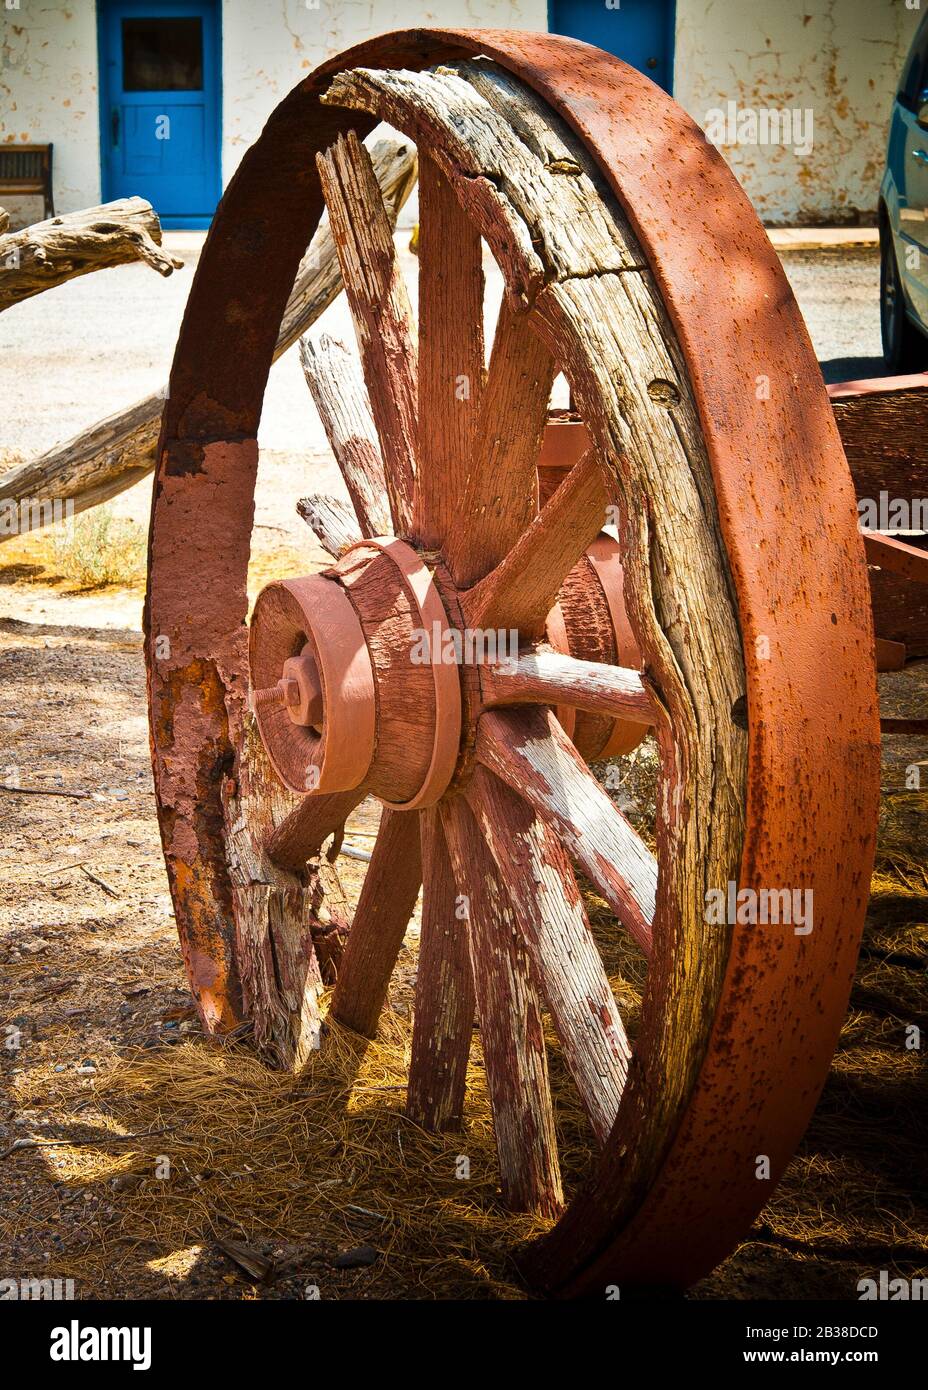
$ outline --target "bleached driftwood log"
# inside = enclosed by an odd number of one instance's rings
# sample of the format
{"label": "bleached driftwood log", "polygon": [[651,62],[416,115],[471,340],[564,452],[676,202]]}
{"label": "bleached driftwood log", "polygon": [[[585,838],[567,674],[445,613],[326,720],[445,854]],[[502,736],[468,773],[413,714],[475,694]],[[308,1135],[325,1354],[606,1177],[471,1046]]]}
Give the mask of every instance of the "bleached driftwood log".
{"label": "bleached driftwood log", "polygon": [[7,231],[8,215],[0,212],[0,311],[64,282],[98,270],[140,260],[166,277],[184,263],[163,250],[160,220],[150,203],[137,196],[49,219],[15,232]]}
{"label": "bleached driftwood log", "polygon": [[[73,511],[81,512],[127,489],[153,469],[161,415],[167,387],[96,423],[89,429],[0,477],[0,501],[30,497],[73,502]],[[289,348],[336,298],[341,288],[341,272],[328,225],[320,228],[302,262],[282,319],[274,360]],[[376,142],[371,156],[392,226],[416,182],[417,167],[415,147],[409,142],[391,138]]]}

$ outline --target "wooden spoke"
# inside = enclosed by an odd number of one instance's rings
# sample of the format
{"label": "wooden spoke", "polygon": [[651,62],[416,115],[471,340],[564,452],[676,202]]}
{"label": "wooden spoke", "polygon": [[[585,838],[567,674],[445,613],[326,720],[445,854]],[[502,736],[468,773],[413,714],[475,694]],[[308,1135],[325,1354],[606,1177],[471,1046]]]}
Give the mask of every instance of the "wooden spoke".
{"label": "wooden spoke", "polygon": [[540,1004],[532,978],[528,955],[517,931],[507,892],[470,810],[459,796],[442,803],[441,815],[455,877],[469,913],[470,940],[481,1038],[500,1161],[504,1199],[511,1208],[552,1216],[558,1213],[563,1201]]}
{"label": "wooden spoke", "polygon": [[342,959],[331,1005],[332,1017],[361,1035],[373,1039],[387,993],[389,982],[404,935],[414,909],[422,878],[418,818],[415,812],[392,812],[385,808]]}
{"label": "wooden spoke", "polygon": [[423,887],[422,921],[416,987],[412,1050],[407,1098],[407,1114],[425,1129],[439,1131],[459,1128],[461,1122],[467,1069],[475,1015],[475,1002],[467,919],[459,916],[454,877],[438,811],[432,807],[419,815],[422,845]]}
{"label": "wooden spoke", "polygon": [[348,491],[363,537],[383,536],[390,533],[389,507],[380,446],[359,362],[339,341],[324,334],[316,345],[306,335],[300,341],[300,353],[304,374],[336,461]]}
{"label": "wooden spoke", "polygon": [[318,875],[303,875],[273,863],[261,845],[296,798],[275,775],[252,718],[245,723],[238,779],[228,779],[224,810],[229,830],[226,849],[236,926],[236,942],[244,1005],[250,1018],[255,1045],[268,1063],[298,1070],[319,1045],[322,979],[311,933],[320,882]]}
{"label": "wooden spoke", "polygon": [[555,833],[538,819],[533,808],[489,771],[477,767],[466,796],[507,888],[512,908],[564,1050],[564,1054],[597,1139],[603,1144],[612,1129],[627,1074],[630,1048],[610,985],[594,942],[571,867]]}
{"label": "wooden spoke", "polygon": [[608,493],[595,453],[591,450],[573,469],[502,562],[467,594],[466,611],[469,624],[474,627],[514,627],[529,636],[541,636],[546,619],[569,572],[598,534],[605,521]]}
{"label": "wooden spoke", "polygon": [[529,314],[515,311],[504,296],[500,310],[469,468],[447,550],[448,565],[458,586],[468,588],[500,563],[533,519],[538,509],[537,464],[556,367],[548,349],[531,327]]}
{"label": "wooden spoke", "polygon": [[482,699],[486,707],[533,704],[563,705],[594,714],[605,715],[649,727],[654,721],[655,712],[651,697],[637,671],[600,662],[582,660],[550,650],[540,649],[519,656],[513,664],[487,667],[482,675]]}
{"label": "wooden spoke", "polygon": [[367,152],[352,131],[316,158],[357,338],[372,412],[380,440],[387,489],[396,534],[407,533],[411,522],[417,451],[417,354],[416,333],[407,291],[397,261],[389,220]]}
{"label": "wooden spoke", "polygon": [[295,871],[301,870],[309,859],[317,853],[328,836],[341,830],[348,816],[364,798],[366,789],[362,786],[348,791],[306,796],[267,839],[264,849],[275,863]]}
{"label": "wooden spoke", "polygon": [[482,242],[472,220],[465,216],[448,181],[428,157],[421,157],[419,187],[419,453],[414,526],[416,537],[428,547],[440,547],[450,532],[455,513],[459,509],[473,447],[484,373]]}
{"label": "wooden spoke", "polygon": [[482,715],[477,728],[477,759],[524,796],[559,833],[567,853],[578,863],[643,950],[650,952],[658,867],[654,856],[599,786],[549,709],[532,708],[517,712],[492,711]]}
{"label": "wooden spoke", "polygon": [[352,507],[340,498],[318,494],[299,499],[296,510],[312,529],[323,548],[335,559],[343,549],[363,539]]}

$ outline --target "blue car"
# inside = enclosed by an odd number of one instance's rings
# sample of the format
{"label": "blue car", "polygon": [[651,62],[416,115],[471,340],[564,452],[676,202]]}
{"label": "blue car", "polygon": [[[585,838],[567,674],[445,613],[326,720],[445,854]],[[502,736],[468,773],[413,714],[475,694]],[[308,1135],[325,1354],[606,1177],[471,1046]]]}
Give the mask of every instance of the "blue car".
{"label": "blue car", "polygon": [[881,264],[881,329],[884,356],[889,369],[901,373],[920,371],[928,367],[928,176],[928,14],[920,24],[907,57],[893,105],[888,144],[886,168],[881,187],[879,209]]}

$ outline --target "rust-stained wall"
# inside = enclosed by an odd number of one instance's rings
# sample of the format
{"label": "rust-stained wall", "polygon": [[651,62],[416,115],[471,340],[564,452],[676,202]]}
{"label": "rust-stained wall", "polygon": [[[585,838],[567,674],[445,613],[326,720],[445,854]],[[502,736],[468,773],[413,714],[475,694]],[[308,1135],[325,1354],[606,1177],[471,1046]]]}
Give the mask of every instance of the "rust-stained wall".
{"label": "rust-stained wall", "polygon": [[318,8],[308,8],[304,0],[223,0],[224,55],[223,178],[227,182],[243,153],[255,139],[268,115],[298,80],[325,59],[369,37],[397,29],[446,25],[541,30],[547,29],[547,0],[410,0],[318,0]]}
{"label": "rust-stained wall", "polygon": [[[225,185],[275,106],[302,77],[324,59],[361,40],[392,29],[453,23],[477,27],[547,28],[546,0],[376,0],[222,0],[222,177]],[[99,136],[97,21],[95,0],[18,0],[19,9],[5,7],[17,0],[0,0],[0,141],[54,143],[56,211],[66,212],[97,203],[101,197]],[[39,199],[3,201],[18,221],[33,220],[42,213]]]}
{"label": "rust-stained wall", "polygon": [[[765,219],[775,224],[871,220],[880,179],[890,104],[909,40],[922,11],[896,0],[677,0],[674,94],[703,127],[712,108],[812,110],[813,148],[803,155],[792,145],[728,145],[721,148]],[[547,27],[547,0],[352,0],[222,0],[223,84],[222,176],[226,183],[277,101],[320,60],[366,37],[395,28],[443,24],[539,29]],[[0,140],[55,142],[55,205],[63,212],[98,202],[100,195],[96,11],[94,0],[17,0],[0,0]],[[40,204],[7,202],[12,212],[40,216]]]}
{"label": "rust-stained wall", "polygon": [[[6,0],[0,0],[0,142],[53,143],[55,211],[71,211],[100,201],[96,6],[89,0],[19,0],[18,8],[7,8]],[[17,222],[36,220],[42,216],[42,200],[3,198],[2,202]]]}
{"label": "rust-stained wall", "polygon": [[922,0],[922,8],[909,8],[902,0],[684,0],[677,0],[674,96],[704,128],[708,112],[734,101],[738,109],[770,108],[813,111],[812,151],[805,155],[786,145],[719,145],[764,220],[774,225],[873,221],[883,166],[890,108],[909,43],[928,1]]}

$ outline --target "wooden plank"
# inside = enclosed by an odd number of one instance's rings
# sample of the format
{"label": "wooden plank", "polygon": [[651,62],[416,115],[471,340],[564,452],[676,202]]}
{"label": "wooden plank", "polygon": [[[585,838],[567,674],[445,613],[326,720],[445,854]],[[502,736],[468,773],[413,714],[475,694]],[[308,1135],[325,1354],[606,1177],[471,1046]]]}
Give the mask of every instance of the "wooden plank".
{"label": "wooden plank", "polygon": [[479,233],[462,211],[451,186],[431,160],[421,155],[419,189],[419,463],[416,492],[414,530],[421,544],[440,549],[451,530],[456,512],[460,507],[472,453],[484,374],[482,245]]}
{"label": "wooden plank", "polygon": [[397,261],[392,231],[370,158],[352,130],[316,160],[355,329],[373,417],[377,425],[395,534],[407,534],[411,523],[418,450],[417,355],[416,329],[406,287]]}
{"label": "wooden plank", "polygon": [[476,749],[478,760],[525,797],[560,834],[567,853],[579,864],[643,950],[649,953],[657,883],[657,863],[651,852],[599,786],[549,709],[528,708],[518,711],[490,711],[479,718]]}
{"label": "wooden plank", "polygon": [[480,1031],[500,1163],[504,1201],[513,1209],[551,1217],[558,1214],[563,1200],[540,1003],[532,978],[529,959],[519,936],[508,894],[471,813],[459,796],[441,803],[441,816],[456,881],[466,900]]}
{"label": "wooden plank", "polygon": [[467,1069],[475,1017],[475,1000],[467,921],[459,915],[455,882],[438,810],[432,807],[419,814],[423,871],[423,907],[417,971],[412,1049],[407,1096],[407,1115],[427,1130],[438,1131],[457,1129],[461,1124]]}
{"label": "wooden plank", "polygon": [[520,655],[513,665],[488,666],[482,673],[482,702],[487,708],[529,704],[563,706],[650,726],[656,717],[652,698],[637,671],[596,661],[584,661],[550,650],[540,648]]}
{"label": "wooden plank", "polygon": [[608,496],[605,481],[595,454],[592,450],[577,464],[500,564],[465,595],[464,604],[467,623],[474,628],[516,628],[526,636],[541,636],[546,620],[566,577],[605,524]]}
{"label": "wooden plank", "polygon": [[393,812],[384,808],[378,835],[345,947],[331,1004],[331,1015],[340,1023],[365,1037],[373,1038],[387,995],[390,978],[417,899],[422,876],[418,816],[416,812]]}
{"label": "wooden plank", "polygon": [[882,490],[891,498],[911,499],[928,495],[928,435],[923,426],[928,408],[928,374],[917,374],[912,376],[877,379],[833,384],[827,388],[858,498],[878,501]]}
{"label": "wooden plank", "polygon": [[564,1050],[564,1054],[597,1140],[603,1144],[613,1128],[625,1082],[631,1052],[616,1002],[592,936],[571,866],[553,831],[539,821],[533,808],[491,773],[478,766],[467,791],[467,799],[508,890],[510,904]]}
{"label": "wooden plank", "polygon": [[324,334],[315,345],[308,335],[299,340],[303,371],[334,456],[349,494],[363,537],[391,535],[390,513],[380,446],[359,362],[338,340]]}
{"label": "wooden plank", "polygon": [[476,433],[476,442],[448,546],[448,564],[457,585],[468,588],[503,560],[538,511],[537,461],[539,456],[556,366],[548,348],[532,326],[530,314],[515,310],[505,297],[500,309]]}

